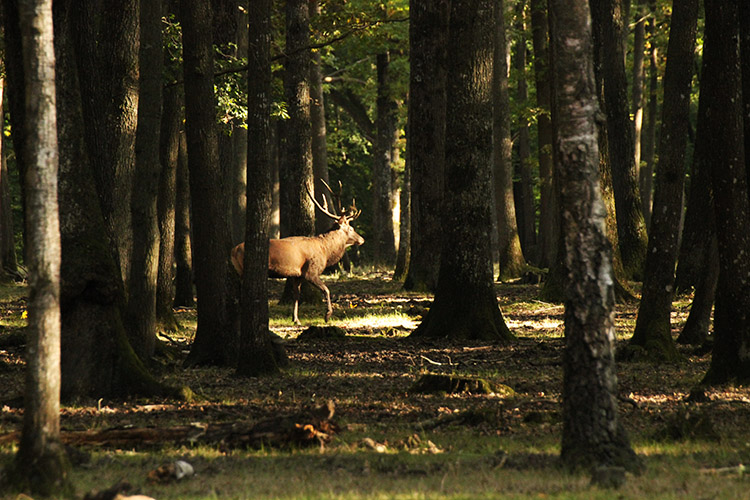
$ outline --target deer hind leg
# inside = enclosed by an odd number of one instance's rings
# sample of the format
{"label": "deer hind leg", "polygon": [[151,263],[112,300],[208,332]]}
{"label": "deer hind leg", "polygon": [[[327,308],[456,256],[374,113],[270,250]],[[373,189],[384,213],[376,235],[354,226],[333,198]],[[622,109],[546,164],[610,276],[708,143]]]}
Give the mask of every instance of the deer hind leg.
{"label": "deer hind leg", "polygon": [[293,320],[295,325],[302,325],[298,317],[298,311],[300,298],[302,279],[300,278],[293,278],[293,293],[294,297],[293,316]]}
{"label": "deer hind leg", "polygon": [[330,296],[330,292],[328,288],[322,281],[319,277],[317,277],[308,279],[308,281],[323,292],[325,296],[327,307],[327,311],[325,316],[325,320],[327,323],[332,315],[332,308]]}

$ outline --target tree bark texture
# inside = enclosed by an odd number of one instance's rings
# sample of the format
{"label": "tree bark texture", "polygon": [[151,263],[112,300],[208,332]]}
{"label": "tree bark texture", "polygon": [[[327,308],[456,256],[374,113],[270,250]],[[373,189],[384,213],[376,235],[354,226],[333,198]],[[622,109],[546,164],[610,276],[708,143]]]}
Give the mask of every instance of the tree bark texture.
{"label": "tree bark texture", "polygon": [[[4,133],[0,138],[0,282],[19,276],[15,245],[15,239],[11,198],[9,173],[7,165],[6,139]],[[0,80],[0,117],[4,117],[3,99],[5,92],[5,84],[6,80],[3,76]],[[0,63],[0,71],[5,71],[4,64]]]}
{"label": "tree bark texture", "polygon": [[59,163],[59,195],[62,250],[61,287],[62,336],[61,343],[62,399],[70,400],[80,397],[107,397],[132,394],[154,395],[175,393],[154,380],[141,363],[128,342],[121,317],[124,299],[120,274],[104,229],[105,225],[84,137],[84,123],[73,33],[81,28],[73,14],[73,2],[57,1],[54,7]]}
{"label": "tree bark texture", "polygon": [[648,37],[652,42],[649,47],[648,88],[648,101],[646,109],[646,124],[641,138],[642,142],[641,154],[642,164],[639,173],[639,188],[641,196],[641,207],[647,227],[650,223],[652,200],[653,182],[656,142],[656,133],[658,117],[659,62],[659,46],[653,42],[656,38],[656,20],[655,15],[656,11],[655,0],[649,0],[649,6],[650,16],[646,28]]}
{"label": "tree bark texture", "polygon": [[394,273],[394,279],[401,281],[405,279],[408,268],[411,254],[411,174],[410,167],[407,162],[404,167],[403,180],[400,192],[400,201],[399,205],[400,209],[399,242]]}
{"label": "tree bark texture", "polygon": [[746,286],[750,278],[750,203],[744,155],[744,134],[741,109],[737,104],[742,101],[739,43],[739,2],[735,0],[707,0],[705,4],[706,20],[704,55],[705,62],[701,92],[709,98],[706,129],[708,133],[706,148],[712,153],[709,162],[714,193],[722,193],[714,198],[720,269],[714,316],[714,348],[710,367],[703,383],[716,384],[731,382],[746,383],[750,380],[750,295]]}
{"label": "tree bark texture", "polygon": [[395,263],[395,244],[393,220],[392,170],[393,157],[392,153],[396,139],[398,120],[397,112],[398,108],[393,94],[390,65],[390,55],[387,51],[376,55],[377,87],[376,110],[376,139],[373,149],[373,177],[372,181],[373,201],[373,237],[369,240],[372,247],[373,259],[376,264],[391,266]]}
{"label": "tree bark texture", "polygon": [[25,177],[27,210],[26,229],[28,249],[29,288],[26,360],[27,364],[24,398],[24,418],[20,444],[13,466],[15,479],[23,488],[46,496],[64,493],[69,487],[68,479],[69,465],[65,452],[59,440],[60,366],[60,273],[61,251],[57,185],[58,163],[55,86],[55,58],[54,54],[52,4],[51,0],[32,1],[19,4],[19,18],[23,42],[24,71],[26,86],[24,118],[27,150],[23,151],[27,168]]}
{"label": "tree bark texture", "polygon": [[640,172],[642,141],[641,141],[643,122],[644,76],[646,17],[645,0],[638,0],[634,18],[633,39],[633,59],[631,89],[631,95],[632,103],[631,112],[633,116],[634,144],[634,162],[636,173],[636,178],[640,179]]}
{"label": "tree bark texture", "polygon": [[679,231],[683,205],[682,201],[689,120],[691,85],[698,13],[698,0],[685,0],[674,5],[671,22],[664,83],[664,98],[662,123],[667,125],[661,131],[659,162],[657,166],[654,195],[654,205],[645,264],[641,300],[635,330],[629,344],[645,348],[648,357],[660,360],[673,360],[679,357],[672,338],[670,317],[674,292],[674,272],[679,246]]}
{"label": "tree bark texture", "polygon": [[183,24],[184,61],[183,65],[186,101],[186,128],[193,237],[193,261],[197,298],[197,329],[194,343],[185,362],[188,366],[201,365],[231,365],[236,362],[237,348],[237,333],[232,327],[230,303],[231,295],[230,278],[234,272],[228,259],[231,247],[222,169],[219,163],[213,79],[213,50],[211,34],[212,11],[209,0],[182,0],[181,5],[181,20]]}
{"label": "tree bark texture", "polygon": [[161,30],[162,0],[142,0],[140,7],[141,30],[139,59],[140,63],[139,100],[135,149],[136,159],[131,209],[133,241],[126,319],[126,328],[134,350],[145,363],[154,355],[156,346],[156,306],[160,237],[157,205],[161,167],[159,159],[160,135],[162,111],[162,94],[163,60]]}
{"label": "tree bark texture", "polygon": [[175,218],[175,306],[186,306],[190,307],[195,306],[193,269],[190,203],[189,172],[188,166],[186,133],[181,129],[178,150],[176,187]]}
{"label": "tree bark texture", "polygon": [[454,0],[451,4],[449,36],[450,57],[448,57],[446,91],[452,97],[447,102],[446,115],[452,117],[452,126],[446,130],[445,147],[445,204],[440,269],[434,302],[427,315],[413,335],[428,337],[509,341],[512,337],[499,308],[493,285],[490,245],[490,232],[492,228],[491,161],[492,130],[491,93],[493,51],[492,34],[494,0]]}
{"label": "tree bark texture", "polygon": [[551,116],[551,84],[549,48],[549,30],[547,14],[547,2],[543,0],[531,0],[531,16],[534,57],[534,74],[537,92],[537,104],[541,111],[538,119],[537,148],[539,161],[540,193],[539,252],[538,266],[543,267],[552,267],[556,259],[558,244],[560,237],[559,227],[560,223],[556,188],[554,178],[554,161],[552,152],[553,138],[553,128]]}
{"label": "tree bark texture", "polygon": [[445,61],[448,26],[449,1],[422,2],[410,0],[410,67],[408,113],[408,138],[407,163],[411,173],[411,257],[403,288],[414,291],[434,291],[437,285],[439,258],[435,251],[440,245],[443,226],[442,213],[444,159],[446,124],[446,93],[445,89],[446,73]]}
{"label": "tree bark texture", "polygon": [[595,115],[598,111],[597,94],[592,63],[591,26],[587,2],[552,0],[550,13],[554,27],[552,39],[557,113],[557,127],[556,153],[560,161],[559,173],[565,253],[565,262],[568,278],[565,295],[565,350],[563,360],[563,431],[561,457],[568,468],[588,468],[600,465],[621,466],[633,471],[637,466],[637,460],[618,417],[616,394],[616,372],[613,352],[614,336],[614,295],[610,245],[606,235],[605,221],[606,211],[601,199],[598,175],[599,154]]}
{"label": "tree bark texture", "polygon": [[156,298],[156,315],[157,327],[163,331],[174,331],[178,326],[173,311],[175,295],[175,273],[173,268],[175,261],[176,188],[180,133],[182,118],[180,92],[178,87],[174,86],[163,89],[163,111],[161,119],[159,155],[161,170],[159,181],[157,207],[159,230],[159,256]]}
{"label": "tree bark texture", "polygon": [[629,117],[629,107],[626,74],[624,60],[624,40],[622,35],[626,19],[622,7],[622,0],[603,0],[591,3],[593,23],[597,28],[594,37],[599,56],[597,62],[604,88],[604,109],[607,121],[609,162],[611,168],[615,199],[619,246],[625,272],[630,277],[638,277],[642,275],[647,243],[646,227],[641,210],[641,205],[634,161],[633,130]]}
{"label": "tree bark texture", "polygon": [[525,263],[520,241],[513,194],[513,175],[510,101],[508,55],[509,46],[506,35],[505,12],[505,1],[496,0],[494,7],[494,54],[492,88],[493,129],[492,133],[493,149],[492,159],[493,163],[496,216],[499,250],[499,280],[520,277],[525,267]]}
{"label": "tree bark texture", "polygon": [[714,305],[719,274],[719,261],[717,241],[713,229],[713,217],[711,217],[711,239],[708,250],[704,255],[705,259],[702,266],[704,271],[696,284],[694,295],[689,314],[682,331],[676,341],[678,344],[700,345],[704,344],[708,338],[711,321],[711,315]]}
{"label": "tree bark texture", "polygon": [[272,35],[271,20],[272,4],[271,0],[256,1],[249,15],[249,62],[248,103],[248,175],[252,180],[247,187],[247,207],[244,261],[244,274],[242,281],[240,351],[237,368],[239,374],[250,376],[266,375],[278,372],[279,366],[274,356],[268,325],[268,247],[271,207],[271,147],[270,116],[272,95],[270,50]]}
{"label": "tree bark texture", "polygon": [[135,143],[137,123],[138,93],[139,0],[84,0],[75,4],[73,8],[78,28],[75,30],[78,67],[82,92],[86,144],[105,221],[105,229],[127,293],[132,244],[131,215],[131,197],[135,164]]}

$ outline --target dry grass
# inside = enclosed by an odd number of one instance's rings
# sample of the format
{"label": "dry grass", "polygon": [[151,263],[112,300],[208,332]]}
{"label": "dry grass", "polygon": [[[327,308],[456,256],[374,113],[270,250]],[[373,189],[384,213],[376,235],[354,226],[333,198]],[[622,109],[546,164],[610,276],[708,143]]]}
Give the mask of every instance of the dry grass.
{"label": "dry grass", "polygon": [[[167,381],[189,385],[202,399],[190,405],[174,401],[83,401],[62,410],[62,427],[69,430],[133,425],[162,427],[193,422],[253,421],[291,413],[312,402],[334,399],[342,432],[323,450],[224,450],[218,447],[167,444],[157,449],[140,446],[89,448],[90,460],[72,473],[78,492],[105,488],[125,478],[143,493],[158,499],[217,498],[280,498],[319,499],[400,498],[744,498],[748,482],[738,469],[715,470],[749,462],[750,446],[745,436],[750,422],[750,391],[744,388],[716,388],[708,391],[709,402],[688,404],[684,399],[706,370],[709,358],[681,348],[686,360],[675,365],[619,364],[621,417],[648,469],[641,477],[631,477],[617,492],[591,487],[589,474],[568,475],[559,468],[561,363],[563,306],[537,301],[535,285],[498,285],[498,297],[507,321],[519,340],[508,346],[477,342],[460,345],[443,342],[415,342],[407,338],[429,303],[429,297],[404,292],[386,276],[375,274],[336,280],[329,283],[335,301],[333,324],[346,329],[346,338],[305,341],[296,339],[302,329],[290,325],[290,307],[272,305],[272,330],[286,338],[291,365],[280,377],[255,379],[235,378],[231,369],[213,368],[182,370],[177,363],[167,363],[159,370]],[[518,393],[510,399],[496,395],[412,394],[409,389],[419,375],[430,372],[480,376],[511,387]],[[0,347],[0,402],[19,396],[23,365],[20,347]],[[196,470],[195,477],[167,484],[150,484],[147,472],[176,459],[188,460]],[[17,328],[24,303],[17,298],[0,303],[0,342]],[[636,305],[621,305],[617,310],[618,339],[627,339],[632,332]],[[22,410],[9,403],[0,412],[0,434],[20,429]],[[668,437],[689,415],[701,415],[712,432],[699,428],[685,438]],[[184,331],[170,336],[173,342],[188,347],[194,329],[194,310],[179,311]],[[322,303],[301,309],[303,324],[321,324]],[[686,316],[688,300],[675,303],[675,335]],[[0,448],[0,462],[10,460],[14,447]],[[274,281],[271,294],[278,296],[281,285]]]}

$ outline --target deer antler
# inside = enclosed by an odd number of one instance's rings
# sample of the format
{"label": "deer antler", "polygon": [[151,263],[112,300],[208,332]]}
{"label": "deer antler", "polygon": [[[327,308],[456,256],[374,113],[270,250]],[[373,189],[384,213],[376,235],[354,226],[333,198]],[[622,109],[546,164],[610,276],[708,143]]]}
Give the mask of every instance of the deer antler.
{"label": "deer antler", "polygon": [[325,196],[323,197],[324,205],[326,206],[321,206],[319,203],[311,193],[308,186],[305,185],[308,196],[309,196],[318,209],[326,215],[334,220],[338,220],[339,216],[329,212],[327,206],[327,202]]}

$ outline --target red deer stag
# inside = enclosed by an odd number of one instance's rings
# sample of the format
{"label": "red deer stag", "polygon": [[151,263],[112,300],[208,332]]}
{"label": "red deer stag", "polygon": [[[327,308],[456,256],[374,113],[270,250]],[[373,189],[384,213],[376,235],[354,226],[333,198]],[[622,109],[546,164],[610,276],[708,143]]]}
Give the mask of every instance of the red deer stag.
{"label": "red deer stag", "polygon": [[[325,321],[329,320],[332,314],[332,308],[329,289],[319,277],[324,269],[337,263],[344,255],[345,249],[350,246],[363,244],[364,240],[349,224],[361,214],[361,210],[357,210],[353,205],[351,211],[340,210],[341,216],[328,211],[324,195],[324,206],[321,206],[308,190],[308,194],[317,207],[327,216],[336,221],[332,229],[327,232],[313,237],[297,236],[269,240],[269,253],[268,276],[272,278],[291,278],[293,282],[294,299],[293,320],[296,325],[300,325],[298,314],[299,299],[302,279],[319,288],[325,295],[327,306]],[[231,251],[231,261],[238,274],[242,277],[244,261],[244,243],[240,243]]]}

